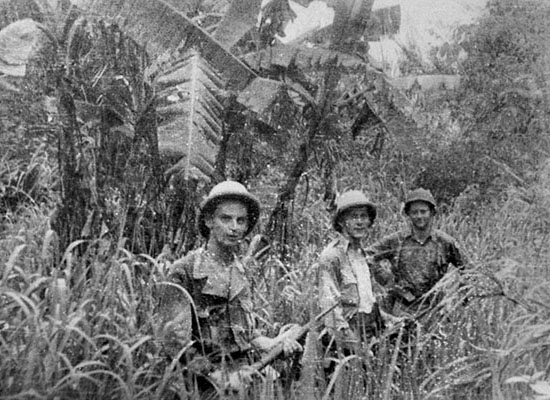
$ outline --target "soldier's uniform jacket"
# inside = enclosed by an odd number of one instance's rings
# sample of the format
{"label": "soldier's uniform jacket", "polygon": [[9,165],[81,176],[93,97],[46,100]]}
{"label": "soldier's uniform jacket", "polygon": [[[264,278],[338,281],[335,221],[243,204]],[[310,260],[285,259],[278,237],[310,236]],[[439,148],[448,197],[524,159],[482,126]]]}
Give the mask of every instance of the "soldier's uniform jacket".
{"label": "soldier's uniform jacket", "polygon": [[456,242],[451,236],[439,230],[434,229],[423,244],[415,239],[411,230],[401,231],[385,237],[370,247],[367,251],[375,264],[384,259],[390,261],[395,284],[411,296],[407,299],[401,298],[402,302],[411,303],[429,291],[443,276],[448,271],[449,263],[460,269],[464,267],[464,260]]}
{"label": "soldier's uniform jacket", "polygon": [[[170,269],[169,281],[179,285],[187,291],[194,302],[195,310],[191,310],[190,301],[173,290],[169,291],[175,295],[167,296],[162,300],[165,304],[164,308],[168,318],[174,318],[178,315],[187,315],[192,321],[192,331],[191,338],[209,346],[214,346],[224,354],[234,354],[247,351],[251,348],[250,341],[260,334],[255,330],[255,319],[253,318],[250,288],[243,266],[237,258],[228,265],[224,265],[203,248],[188,253],[184,258],[175,262]],[[176,332],[176,336],[183,337]]]}
{"label": "soldier's uniform jacket", "polygon": [[[319,294],[320,307],[324,310],[340,300],[340,305],[325,318],[325,324],[328,328],[337,329],[349,327],[349,322],[358,310],[360,301],[359,294],[359,279],[365,279],[371,287],[370,299],[366,298],[371,304],[372,309],[376,312],[378,311],[374,294],[377,288],[363,252],[361,259],[351,260],[350,255],[349,241],[342,236],[329,244],[321,253],[318,264]],[[380,271],[372,271],[375,276]],[[357,275],[362,273],[362,277]]]}

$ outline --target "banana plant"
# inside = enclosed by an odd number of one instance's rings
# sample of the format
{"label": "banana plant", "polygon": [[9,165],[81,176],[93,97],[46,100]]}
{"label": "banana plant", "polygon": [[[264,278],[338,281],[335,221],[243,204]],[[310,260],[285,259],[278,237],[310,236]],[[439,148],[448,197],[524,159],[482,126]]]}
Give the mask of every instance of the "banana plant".
{"label": "banana plant", "polygon": [[[334,22],[327,40],[312,47],[301,43],[271,46],[264,44],[272,41],[255,41],[252,52],[243,51],[242,41],[255,30],[261,5],[259,0],[207,1],[192,2],[181,0],[136,0],[132,1],[86,0],[61,1],[29,0],[39,9],[43,17],[41,22],[25,20],[25,27],[34,27],[33,45],[24,41],[32,36],[21,35],[21,20],[0,30],[0,43],[6,39],[0,59],[7,61],[15,48],[8,43],[16,35],[31,50],[50,40],[65,58],[59,70],[60,115],[64,116],[65,144],[69,150],[63,164],[66,175],[83,166],[77,160],[76,143],[69,132],[78,130],[77,121],[90,114],[101,120],[103,131],[125,135],[135,142],[139,137],[150,144],[151,164],[158,166],[160,159],[170,159],[168,174],[181,176],[184,181],[207,182],[213,177],[224,133],[224,111],[228,103],[236,99],[245,111],[277,127],[285,117],[275,118],[269,115],[274,102],[286,101],[299,110],[304,131],[293,165],[289,165],[287,180],[281,184],[278,200],[267,229],[274,232],[286,203],[292,196],[298,180],[305,170],[315,138],[322,132],[337,130],[339,98],[356,96],[338,88],[339,79],[347,70],[364,71],[363,81],[381,73],[372,69],[365,60],[358,56],[358,35],[366,25],[372,3],[358,0],[331,0],[330,4],[335,10]],[[101,32],[118,30],[142,47],[144,53],[134,52],[143,65],[136,65],[134,73],[116,74],[113,66],[105,63],[102,68],[84,73],[77,70],[81,61],[89,57],[94,38],[103,35],[97,33],[94,26]],[[263,31],[279,32],[284,21],[285,0],[271,0],[280,4],[270,7],[277,14],[270,18],[263,17]],[[93,211],[72,224],[82,227],[82,233],[95,217]],[[92,188],[86,188],[92,201],[101,201]],[[33,54],[30,50],[26,58],[19,60],[19,67],[25,66]],[[7,67],[0,65],[0,71],[5,75],[15,75]],[[83,88],[91,81],[91,87],[83,98],[79,98]],[[129,196],[135,199],[141,195],[135,191]],[[120,52],[113,43],[111,52]],[[90,168],[83,169],[93,178]],[[123,164],[121,169],[128,169],[129,163]],[[100,54],[94,54],[100,65]]]}

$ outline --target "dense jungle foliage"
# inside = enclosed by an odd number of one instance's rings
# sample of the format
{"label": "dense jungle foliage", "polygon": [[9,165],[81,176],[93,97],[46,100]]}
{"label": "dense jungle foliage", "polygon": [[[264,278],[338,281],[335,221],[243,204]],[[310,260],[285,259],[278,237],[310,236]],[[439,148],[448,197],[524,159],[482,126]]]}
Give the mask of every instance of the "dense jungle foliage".
{"label": "dense jungle foliage", "polygon": [[304,323],[319,311],[315,298],[315,262],[323,246],[331,239],[330,214],[336,194],[352,188],[365,190],[380,210],[369,242],[406,224],[400,209],[405,191],[418,185],[431,189],[441,204],[436,224],[461,242],[472,263],[466,274],[451,273],[436,287],[445,297],[430,317],[433,323],[408,346],[398,328],[364,347],[357,355],[339,359],[331,380],[324,380],[316,332],[307,337],[300,376],[288,385],[265,378],[256,384],[247,398],[354,399],[550,399],[550,106],[549,102],[550,8],[545,2],[491,1],[488,15],[475,25],[459,28],[457,44],[433,51],[434,66],[429,69],[413,57],[403,68],[406,73],[461,76],[457,90],[426,90],[418,85],[398,90],[388,77],[368,64],[363,36],[372,4],[335,1],[336,18],[332,28],[284,46],[274,36],[293,14],[284,0],[273,0],[263,11],[260,27],[255,27],[260,5],[253,1],[68,1],[0,0],[0,258],[0,399],[165,399],[177,392],[181,398],[196,398],[196,393],[183,391],[180,365],[165,358],[162,345],[166,332],[156,319],[154,291],[173,260],[200,244],[194,222],[198,202],[214,183],[228,177],[245,183],[265,204],[258,230],[274,243],[270,256],[254,274],[257,315],[270,335],[284,323]]}

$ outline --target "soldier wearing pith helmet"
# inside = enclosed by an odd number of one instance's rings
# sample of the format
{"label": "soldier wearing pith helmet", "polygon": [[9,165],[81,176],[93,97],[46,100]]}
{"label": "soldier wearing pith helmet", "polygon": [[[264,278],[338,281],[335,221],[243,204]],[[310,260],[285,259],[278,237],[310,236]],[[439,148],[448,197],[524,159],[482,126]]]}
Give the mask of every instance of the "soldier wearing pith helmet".
{"label": "soldier wearing pith helmet", "polygon": [[368,263],[363,245],[363,241],[367,236],[377,214],[376,207],[361,190],[349,190],[336,199],[336,211],[332,220],[332,225],[338,236],[321,253],[318,264],[319,270],[319,302],[322,309],[326,309],[335,303],[339,303],[336,309],[325,318],[325,325],[343,345],[350,349],[354,346],[378,333],[383,324],[373,287],[374,274]]}
{"label": "soldier wearing pith helmet", "polygon": [[393,312],[397,314],[416,314],[428,304],[425,296],[447,272],[450,265],[462,269],[465,263],[463,255],[459,248],[456,240],[444,232],[433,227],[437,206],[435,199],[430,190],[419,188],[409,192],[405,200],[403,210],[409,222],[409,228],[389,235],[381,239],[369,248],[369,253],[376,265],[386,259],[391,265],[393,287],[391,288],[395,305]]}
{"label": "soldier wearing pith helmet", "polygon": [[[169,274],[170,290],[165,291],[162,306],[165,322],[170,322],[172,326],[171,336],[177,349],[181,349],[193,340],[201,354],[210,360],[212,366],[226,365],[234,370],[251,362],[254,355],[270,349],[281,341],[286,354],[298,351],[302,348],[297,342],[287,339],[287,334],[272,338],[261,335],[257,329],[252,304],[252,295],[249,282],[240,252],[242,240],[253,230],[258,221],[260,213],[260,202],[241,184],[234,181],[225,181],[215,185],[201,204],[197,221],[200,234],[207,240],[205,246],[190,252],[171,266]],[[212,374],[213,370],[206,370],[202,383],[208,388],[208,382],[219,377]],[[182,296],[177,287],[183,288],[193,301],[194,309],[187,296]]]}
{"label": "soldier wearing pith helmet", "polygon": [[333,228],[338,232],[342,232],[343,228],[342,223],[346,212],[354,208],[363,209],[367,212],[370,222],[369,227],[373,223],[376,217],[377,213],[375,204],[368,200],[364,193],[358,190],[350,190],[338,197],[336,201],[336,211],[333,217]]}
{"label": "soldier wearing pith helmet", "polygon": [[[215,241],[221,239],[214,235],[210,237],[211,226],[212,224],[211,220],[219,205],[228,203],[239,204],[239,208],[246,208],[246,215],[243,219],[235,222],[243,225],[240,230],[236,225],[233,230],[238,234],[240,240],[247,236],[253,229],[257,223],[260,213],[260,204],[257,198],[253,195],[240,183],[233,181],[224,181],[213,187],[207,197],[201,203],[198,218],[198,228],[201,235],[208,240],[212,239]],[[246,227],[243,226],[246,222]]]}

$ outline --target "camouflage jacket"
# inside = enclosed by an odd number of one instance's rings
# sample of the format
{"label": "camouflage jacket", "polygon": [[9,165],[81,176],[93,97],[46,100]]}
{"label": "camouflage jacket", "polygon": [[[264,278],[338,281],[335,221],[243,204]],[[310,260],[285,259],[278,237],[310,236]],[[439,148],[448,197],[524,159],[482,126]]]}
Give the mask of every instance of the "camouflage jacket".
{"label": "camouflage jacket", "polygon": [[460,269],[464,266],[464,258],[454,238],[439,230],[434,230],[425,242],[421,243],[414,238],[411,230],[394,233],[385,237],[368,248],[368,253],[373,263],[377,264],[382,260],[388,260],[391,264],[391,268],[394,284],[412,296],[407,300],[411,302],[428,292],[443,276],[448,271],[448,266],[452,265]]}
{"label": "camouflage jacket", "polygon": [[[201,343],[205,343],[209,348],[213,347],[222,353],[229,354],[246,351],[251,347],[250,343],[258,334],[255,328],[255,321],[253,317],[250,287],[243,266],[237,258],[227,266],[217,260],[203,248],[188,253],[184,258],[175,262],[170,269],[168,278],[170,282],[186,290],[189,296],[182,296],[177,290],[166,291],[163,299],[165,318],[171,318],[178,319],[178,315],[184,315],[174,329],[181,331],[174,334],[183,340],[185,335]],[[192,299],[194,308],[190,302],[188,297]],[[191,323],[186,324],[189,319]]]}

